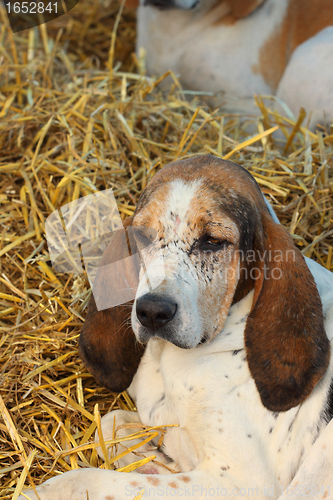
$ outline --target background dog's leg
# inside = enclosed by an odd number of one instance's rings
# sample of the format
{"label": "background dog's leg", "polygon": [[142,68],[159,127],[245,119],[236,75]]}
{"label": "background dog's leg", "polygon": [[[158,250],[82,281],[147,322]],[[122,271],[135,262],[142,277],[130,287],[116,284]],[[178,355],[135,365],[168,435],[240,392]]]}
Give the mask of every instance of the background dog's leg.
{"label": "background dog's leg", "polygon": [[[71,500],[133,500],[141,491],[145,490],[143,498],[172,498],[176,500],[187,498],[194,500],[201,500],[205,498],[220,498],[223,485],[207,473],[203,471],[197,470],[182,474],[166,475],[147,475],[143,474],[118,472],[100,469],[89,468],[85,469],[74,470],[53,478],[47,481],[37,488],[38,498],[33,491],[25,491],[26,497],[19,496],[18,500]],[[228,491],[231,491],[231,484],[227,484]]]}

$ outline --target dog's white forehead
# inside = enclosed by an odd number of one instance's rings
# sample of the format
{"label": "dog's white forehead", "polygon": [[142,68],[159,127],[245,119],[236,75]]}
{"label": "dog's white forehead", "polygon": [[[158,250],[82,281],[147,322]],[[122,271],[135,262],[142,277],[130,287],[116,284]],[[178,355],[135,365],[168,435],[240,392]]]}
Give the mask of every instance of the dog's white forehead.
{"label": "dog's white forehead", "polygon": [[188,218],[194,215],[194,205],[198,198],[199,189],[202,184],[201,180],[195,180],[189,183],[182,180],[174,180],[170,185],[169,191],[165,201],[165,217],[167,217],[171,214],[179,218],[179,221],[184,221]]}
{"label": "dog's white forehead", "polygon": [[197,198],[198,194],[199,188],[202,184],[202,180],[194,180],[190,182],[186,182],[180,179],[170,182],[170,187],[168,195],[165,201],[168,208],[177,211],[179,216],[185,215],[188,211],[192,202]]}
{"label": "dog's white forehead", "polygon": [[139,224],[147,220],[147,215],[151,221],[155,220],[158,225],[162,223],[163,226],[174,221],[176,225],[186,220],[193,219],[196,211],[195,206],[199,196],[203,184],[202,180],[185,181],[181,179],[178,179],[165,183],[157,187],[156,192],[154,191],[147,204],[135,217],[135,221]]}

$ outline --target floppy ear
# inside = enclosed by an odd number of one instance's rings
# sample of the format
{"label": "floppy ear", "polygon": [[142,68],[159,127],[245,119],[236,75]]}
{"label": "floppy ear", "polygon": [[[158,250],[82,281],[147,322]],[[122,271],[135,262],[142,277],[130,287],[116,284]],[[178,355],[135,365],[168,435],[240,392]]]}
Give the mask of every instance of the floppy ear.
{"label": "floppy ear", "polygon": [[[142,344],[138,343],[132,330],[130,321],[133,301],[104,310],[98,310],[93,295],[89,303],[87,315],[80,335],[79,346],[79,353],[89,371],[93,374],[98,382],[113,392],[121,392],[128,388],[136,372],[145,348]],[[123,231],[118,231],[112,239],[112,245],[109,245],[103,256],[101,263],[108,262],[112,252],[112,262],[117,259],[116,251],[120,257],[122,250],[121,246],[124,242]],[[108,283],[110,276],[107,272],[101,272],[96,278],[94,284],[94,294],[96,288],[106,294],[111,288]],[[129,226],[132,218],[128,218],[124,223],[125,228]]]}
{"label": "floppy ear", "polygon": [[139,4],[139,0],[126,0],[125,4],[126,8],[131,9],[129,10],[134,10],[134,9],[138,8]]}
{"label": "floppy ear", "polygon": [[237,18],[243,18],[249,15],[250,14],[262,4],[265,0],[227,0],[228,5],[229,4],[231,11],[232,15]]}
{"label": "floppy ear", "polygon": [[291,237],[281,225],[275,223],[268,214],[262,213],[263,233],[258,232],[255,237],[255,248],[256,256],[260,255],[257,264],[253,305],[245,326],[245,342],[249,367],[264,406],[273,412],[285,411],[303,402],[325,373],[329,360],[330,347],[324,328],[321,300],[313,278],[300,251],[294,245]]}

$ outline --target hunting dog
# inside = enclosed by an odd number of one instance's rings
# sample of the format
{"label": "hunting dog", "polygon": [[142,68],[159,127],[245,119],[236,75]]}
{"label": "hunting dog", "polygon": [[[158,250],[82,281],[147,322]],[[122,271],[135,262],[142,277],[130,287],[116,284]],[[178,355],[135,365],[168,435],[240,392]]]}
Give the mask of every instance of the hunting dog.
{"label": "hunting dog", "polygon": [[[115,416],[124,436],[134,432],[137,422],[152,426],[170,425],[162,443],[145,443],[138,450],[142,456],[156,455],[158,462],[150,462],[129,473],[93,468],[74,470],[53,478],[25,495],[34,500],[131,500],[144,489],[143,498],[187,498],[195,499],[240,496],[247,498],[333,498],[333,416],[332,393],[333,364],[330,348],[333,331],[333,274],[313,261],[303,257],[265,199],[252,175],[239,165],[207,155],[174,162],[157,173],[143,192],[133,216],[124,226],[138,229],[153,228],[156,236],[147,247],[145,266],[150,276],[162,272],[155,255],[163,255],[163,279],[155,289],[142,293],[146,283],[142,271],[134,303],[99,311],[92,297],[80,341],[80,353],[88,368],[99,382],[115,392],[127,390],[137,405],[138,413],[117,410],[102,418],[104,439],[113,437]],[[113,286],[104,270],[96,278],[97,288],[107,294]],[[119,459],[117,466],[122,467],[139,458],[132,452]],[[111,255],[114,261],[114,245],[110,245],[103,256],[104,264]]]}

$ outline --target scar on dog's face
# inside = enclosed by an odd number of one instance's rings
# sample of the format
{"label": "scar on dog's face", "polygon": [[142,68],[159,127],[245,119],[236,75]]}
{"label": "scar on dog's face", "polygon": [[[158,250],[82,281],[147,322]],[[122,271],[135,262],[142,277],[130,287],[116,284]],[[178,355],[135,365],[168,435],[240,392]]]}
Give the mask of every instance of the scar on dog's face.
{"label": "scar on dog's face", "polygon": [[[237,220],[241,214],[247,219],[248,206],[241,206],[241,196],[233,178],[232,187],[228,187],[228,171],[224,169],[225,184],[216,181],[216,173],[205,170],[205,175],[193,176],[193,166],[191,177],[187,175],[186,168],[181,173],[175,164],[156,176],[140,200],[132,225],[137,228],[144,227],[152,228],[156,234],[154,241],[147,249],[144,256],[145,268],[141,272],[137,296],[132,311],[132,327],[138,340],[143,343],[154,337],[163,338],[182,348],[191,348],[213,338],[222,329],[234,297],[240,274],[240,264],[239,251],[241,240],[240,228]],[[149,281],[160,283],[155,287],[150,285]],[[229,205],[233,207],[232,212],[227,209]],[[139,249],[141,241],[137,241]]]}

